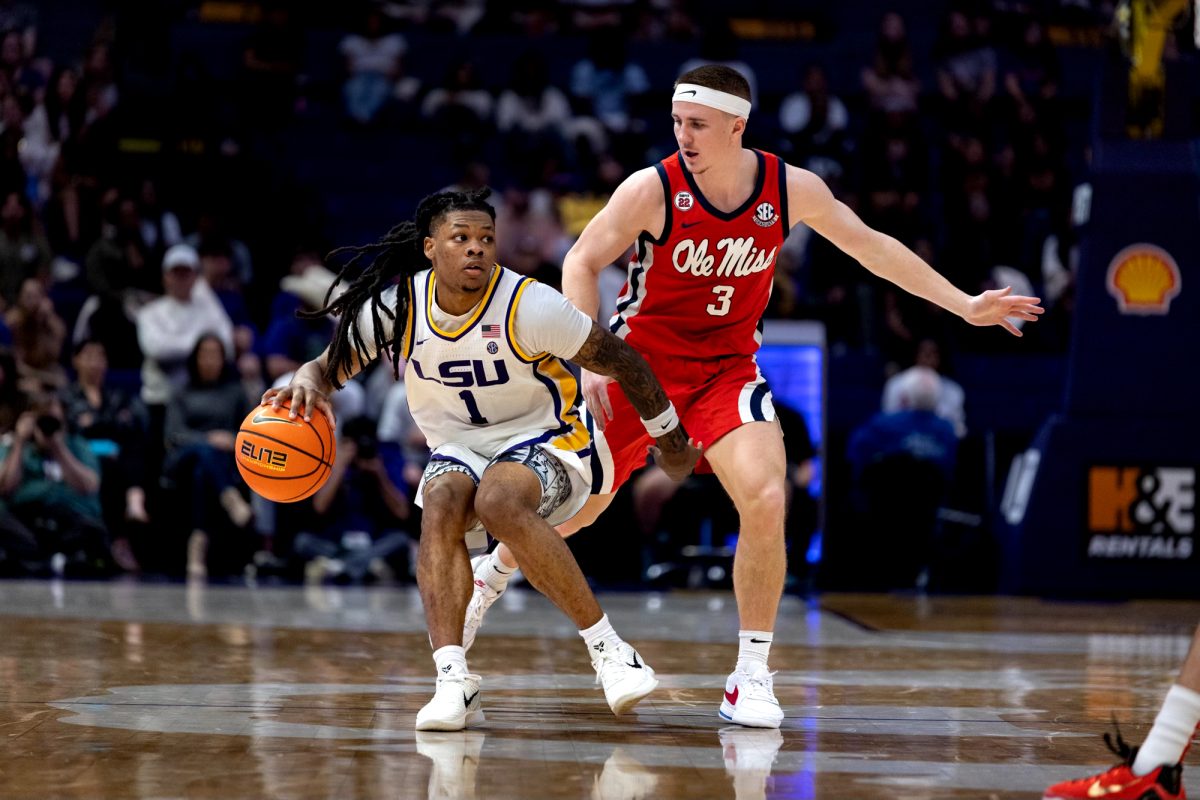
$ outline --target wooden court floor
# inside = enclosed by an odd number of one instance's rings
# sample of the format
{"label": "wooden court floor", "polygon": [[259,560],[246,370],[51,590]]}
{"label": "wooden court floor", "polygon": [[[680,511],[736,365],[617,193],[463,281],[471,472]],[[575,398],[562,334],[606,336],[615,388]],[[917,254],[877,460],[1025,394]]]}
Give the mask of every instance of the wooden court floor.
{"label": "wooden court floor", "polygon": [[511,590],[494,608],[471,655],[472,670],[481,674],[486,725],[460,734],[417,734],[412,717],[432,692],[432,666],[416,593],[409,589],[193,587],[128,583],[0,582],[0,798],[603,798],[608,799],[759,798],[1039,798],[1045,785],[1112,762],[1099,737],[1115,712],[1130,740],[1142,738],[1185,653],[1200,603],[1057,604],[1028,599],[829,595],[812,602],[785,598],[772,655],[778,695],[789,715],[781,732],[728,727],[715,714],[726,674],[734,661],[737,618],[731,595],[720,593],[607,594],[600,597],[616,626],[658,671],[662,687],[631,715],[617,719],[608,711],[575,631],[557,611],[530,590]]}

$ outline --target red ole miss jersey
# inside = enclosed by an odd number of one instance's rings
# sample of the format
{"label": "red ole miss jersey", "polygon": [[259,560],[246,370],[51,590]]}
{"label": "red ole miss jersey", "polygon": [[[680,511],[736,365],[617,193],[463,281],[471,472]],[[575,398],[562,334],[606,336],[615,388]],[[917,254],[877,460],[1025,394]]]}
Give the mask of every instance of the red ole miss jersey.
{"label": "red ole miss jersey", "polygon": [[611,330],[643,354],[704,360],[733,355],[754,355],[761,344],[761,321],[770,296],[776,260],[788,231],[786,165],[779,157],[756,150],[757,174],[754,190],[742,206],[727,214],[717,209],[703,196],[678,152],[655,165],[663,187],[666,206],[664,231],[659,239],[644,231],[628,267],[628,278],[610,322]]}

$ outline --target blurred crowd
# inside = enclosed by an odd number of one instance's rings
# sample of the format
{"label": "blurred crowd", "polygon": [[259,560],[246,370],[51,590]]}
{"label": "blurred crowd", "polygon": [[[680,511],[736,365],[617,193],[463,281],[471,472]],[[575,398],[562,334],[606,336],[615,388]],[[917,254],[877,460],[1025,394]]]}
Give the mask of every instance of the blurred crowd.
{"label": "blurred crowd", "polygon": [[[1064,349],[1084,175],[1068,166],[1085,155],[1065,134],[1058,53],[1048,40],[1042,10],[1001,0],[951,3],[939,10],[932,76],[917,71],[905,16],[883,12],[852,91],[833,92],[828,68],[797,43],[793,60],[772,66],[795,74],[788,92],[760,90],[756,63],[725,21],[684,0],[486,2],[485,0],[363,3],[333,14],[288,4],[176,4],[100,18],[84,51],[54,59],[56,20],[49,6],[0,1],[0,529],[0,573],[95,574],[146,569],[193,574],[308,570],[310,577],[362,581],[406,574],[412,522],[409,500],[424,459],[423,443],[404,412],[404,388],[385,368],[371,371],[339,396],[340,451],[332,480],[304,509],[261,504],[238,482],[231,451],[239,422],[262,392],[324,349],[333,329],[331,320],[298,318],[296,310],[319,308],[338,267],[323,260],[329,234],[303,217],[287,218],[288,191],[270,197],[271,209],[251,207],[255,180],[269,172],[303,172],[279,147],[289,131],[332,119],[350,141],[381,142],[394,132],[449,156],[460,186],[495,185],[501,263],[557,286],[560,263],[575,237],[626,175],[671,152],[667,82],[658,86],[646,56],[666,43],[693,53],[677,71],[711,60],[744,72],[757,94],[748,141],[820,174],[870,225],[898,237],[969,293],[1004,284],[1047,299],[1059,322],[1039,325],[1031,348]],[[883,353],[892,373],[918,363],[923,341],[946,347],[954,323],[938,310],[876,281],[825,241],[795,229],[779,262],[770,314],[824,321],[833,347]],[[247,31],[239,47],[220,54],[234,80],[221,83],[192,51],[165,53],[173,29],[233,25]],[[499,84],[471,46],[492,36],[528,44],[510,53]],[[430,70],[410,53],[428,40],[457,43],[445,69]],[[537,43],[563,38],[578,44],[567,63],[546,58]],[[311,60],[336,60],[334,88],[312,78]],[[312,53],[312,30],[340,30],[329,53]],[[391,187],[408,205],[440,185]],[[619,262],[601,280],[610,301],[624,278]],[[365,153],[376,161],[422,158],[421,151]],[[348,157],[333,151],[305,154],[310,162]],[[953,327],[958,348],[982,342]],[[1108,10],[1071,2],[1101,20]]]}

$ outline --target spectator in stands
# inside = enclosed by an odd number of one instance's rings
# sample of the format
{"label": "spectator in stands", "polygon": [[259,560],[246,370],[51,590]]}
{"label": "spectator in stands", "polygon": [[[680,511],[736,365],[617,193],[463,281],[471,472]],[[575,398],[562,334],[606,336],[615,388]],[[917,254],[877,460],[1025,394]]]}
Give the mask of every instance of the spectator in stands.
{"label": "spectator in stands", "polygon": [[49,130],[54,141],[63,144],[69,141],[82,127],[82,115],[83,109],[82,94],[78,92],[79,74],[73,67],[63,65],[56,68],[51,77],[44,102]]}
{"label": "spectator in stands", "polygon": [[104,222],[101,237],[89,250],[86,257],[86,272],[88,284],[97,295],[123,297],[131,290],[143,293],[157,293],[162,287],[161,277],[142,238],[142,220],[138,212],[138,204],[133,198],[121,195],[115,190],[109,190],[102,201]]}
{"label": "spectator in stands", "polygon": [[187,487],[192,504],[188,545],[187,574],[194,579],[206,577],[209,538],[224,522],[218,508],[235,528],[244,529],[253,518],[250,505],[237,488],[234,449],[236,432],[251,405],[233,371],[226,344],[217,335],[203,334],[196,342],[187,359],[188,382],[174,396],[166,414],[165,440],[169,453],[163,472],[178,485]]}
{"label": "spectator in stands", "polygon": [[230,230],[224,215],[216,209],[209,207],[201,210],[198,216],[195,232],[186,236],[184,242],[200,252],[207,244],[212,243],[229,249],[232,262],[232,273],[243,287],[253,284],[254,272],[252,255],[249,247]]}
{"label": "spectator in stands", "polygon": [[556,214],[553,195],[545,190],[524,191],[517,189],[510,189],[505,192],[503,205],[497,213],[497,228],[504,231],[503,243],[498,246],[498,262],[524,275],[535,276],[553,285],[561,281],[559,265],[571,243],[566,237]]}
{"label": "spectator in stands", "polygon": [[425,96],[420,113],[440,138],[451,143],[452,152],[464,160],[476,158],[491,128],[495,100],[482,84],[473,61],[466,57],[451,62],[447,69],[442,85],[434,88]]}
{"label": "spectator in stands", "polygon": [[398,445],[378,440],[375,422],[366,416],[345,421],[343,426],[333,470],[328,480],[313,497],[312,506],[317,516],[312,527],[296,537],[295,548],[297,555],[317,562],[305,573],[312,579],[319,571],[328,577],[343,577],[353,583],[362,583],[369,573],[381,578],[389,572],[381,562],[407,551],[409,540],[406,530],[410,512],[404,477],[404,461]]}
{"label": "spectator in stands", "polygon": [[860,517],[853,529],[863,531],[855,543],[860,552],[871,552],[871,559],[860,559],[854,576],[860,587],[874,589],[909,587],[922,583],[921,575],[928,567],[931,542],[937,523],[937,511],[952,481],[958,441],[951,423],[937,416],[935,411],[940,382],[937,373],[926,367],[914,367],[904,373],[899,392],[901,411],[877,414],[851,435],[847,454],[852,470]]}
{"label": "spectator in stands", "polygon": [[117,512],[106,514],[109,530],[113,531],[112,556],[117,565],[127,572],[137,572],[139,567],[129,540],[129,525],[146,525],[151,521],[146,509],[146,480],[145,443],[150,420],[145,407],[135,395],[107,384],[108,356],[101,341],[91,338],[76,345],[71,363],[75,370],[76,379],[61,396],[68,430],[85,438],[100,461],[101,507]]}
{"label": "spectator in stands", "polygon": [[1040,118],[1046,117],[1052,119],[1058,117],[1055,102],[1057,98],[1060,67],[1057,52],[1045,36],[1044,27],[1038,19],[1031,17],[1026,22],[1018,45],[1015,49],[1012,62],[1004,77],[1004,88],[1010,102],[1012,118],[1020,125],[1030,127],[1038,124]]}
{"label": "spectator in stands", "polygon": [[346,112],[351,119],[362,125],[370,123],[383,108],[392,93],[395,82],[400,77],[403,57],[407,49],[407,43],[400,34],[384,32],[384,16],[378,7],[369,7],[362,30],[348,35],[340,41],[339,50],[344,59],[347,76],[343,91]]}
{"label": "spectator in stands", "polygon": [[87,115],[90,119],[85,118],[85,125],[95,120],[109,115],[119,102],[119,91],[115,78],[115,72],[109,45],[104,42],[95,42],[85,55],[81,87],[87,106]]}
{"label": "spectator in stands", "polygon": [[16,302],[20,288],[26,279],[33,278],[44,280],[48,278],[51,256],[49,245],[38,229],[32,207],[23,193],[11,190],[4,195],[3,204],[0,208],[0,293],[7,305]]}
{"label": "spectator in stands", "polygon": [[19,416],[24,412],[26,404],[26,397],[20,388],[16,362],[11,350],[5,347],[0,347],[0,439],[12,431]]}
{"label": "spectator in stands", "polygon": [[[937,373],[938,383],[932,411],[939,417],[951,423],[959,439],[966,435],[965,412],[965,394],[960,384],[942,373],[945,366],[941,346],[936,339],[926,338],[918,341],[914,366],[932,370]],[[885,414],[896,413],[904,410],[903,392],[912,380],[907,370],[893,376],[885,383],[880,410]]]}
{"label": "spectator in stands", "polygon": [[916,112],[921,86],[915,72],[904,18],[895,11],[885,13],[881,20],[878,40],[872,62],[862,71],[862,83],[867,95],[870,111],[884,115],[910,115]]}
{"label": "spectator in stands", "polygon": [[500,94],[496,111],[496,126],[505,139],[508,154],[513,163],[527,166],[531,170],[529,178],[541,178],[542,167],[548,158],[562,157],[568,135],[567,130],[572,118],[570,105],[564,93],[550,83],[549,68],[545,60],[537,50],[527,50],[514,61],[509,86]]}
{"label": "spectator in stands", "polygon": [[0,31],[14,31],[18,33],[22,51],[26,57],[32,56],[37,50],[37,6],[21,2],[13,2],[9,0],[4,0],[0,5]]}
{"label": "spectator in stands", "polygon": [[814,63],[803,68],[800,91],[786,95],[779,108],[780,127],[788,137],[788,141],[795,156],[793,161],[820,175],[828,181],[844,173],[846,154],[846,133],[849,123],[849,113],[841,99],[830,93],[826,72],[821,65]]}
{"label": "spectator in stands", "polygon": [[[997,89],[997,54],[991,42],[981,37],[981,32],[961,9],[951,9],[944,20],[943,28],[936,50],[938,58],[937,73],[938,88],[943,107],[944,123],[949,127],[955,127],[965,120],[979,124],[984,122]],[[990,25],[984,24],[982,32],[990,31]]]}
{"label": "spectator in stands", "polygon": [[137,314],[138,339],[144,357],[142,376],[142,399],[151,411],[153,437],[155,415],[161,416],[173,392],[187,383],[188,359],[204,334],[215,334],[229,352],[233,353],[233,325],[213,291],[199,276],[199,255],[189,245],[176,245],[167,251],[161,264],[166,294],[144,306]]}
{"label": "spectator in stands", "polygon": [[258,125],[275,125],[290,117],[296,104],[298,84],[304,53],[303,31],[295,21],[289,5],[281,0],[273,0],[265,5],[263,21],[248,38],[243,53],[243,74],[239,85],[244,118]]}
{"label": "spectator in stands", "polygon": [[623,133],[628,130],[639,100],[650,90],[649,80],[641,65],[628,59],[624,34],[614,29],[607,29],[592,34],[589,40],[587,56],[573,65],[569,87],[578,113],[596,117],[610,132]]}
{"label": "spectator in stands", "polygon": [[66,376],[60,360],[66,336],[66,325],[55,311],[52,301],[47,295],[42,280],[30,277],[23,280],[16,304],[6,313],[5,322],[13,336],[13,349],[22,386],[31,393],[45,389],[62,388],[66,382]]}
{"label": "spectator in stands", "polygon": [[[274,382],[283,375],[294,371],[302,364],[318,356],[327,346],[334,329],[333,321],[327,317],[313,319],[296,317],[296,307],[288,308],[286,304],[279,304],[283,315],[273,318],[264,337],[262,348],[268,380]],[[297,298],[303,309],[312,311],[325,307],[325,295],[337,276],[319,264],[308,264],[301,275],[287,275],[280,282],[281,291]]]}
{"label": "spectator in stands", "polygon": [[848,457],[856,476],[860,477],[870,464],[898,455],[903,455],[919,461],[930,462],[936,466],[947,484],[952,480],[958,441],[953,424],[937,414],[938,401],[942,391],[941,377],[931,367],[915,366],[897,375],[898,381],[893,387],[897,410],[880,412],[855,432],[849,442]]}
{"label": "spectator in stands", "polygon": [[921,212],[927,189],[928,166],[925,145],[919,136],[917,126],[904,117],[890,116],[864,139],[862,149],[865,204],[863,219],[873,227],[895,237],[910,247],[915,242],[922,227]]}
{"label": "spectator in stands", "polygon": [[138,202],[138,209],[142,242],[151,263],[160,263],[163,255],[167,249],[183,241],[181,226],[175,213],[162,205],[157,182],[148,178],[142,181]]}
{"label": "spectator in stands", "polygon": [[65,568],[76,575],[102,572],[107,565],[109,550],[99,499],[100,477],[97,459],[83,439],[67,431],[61,404],[55,395],[41,394],[34,400],[29,410],[19,417],[10,443],[0,444],[0,497],[14,516],[29,529],[35,531],[41,558],[48,561],[55,552],[65,555]]}

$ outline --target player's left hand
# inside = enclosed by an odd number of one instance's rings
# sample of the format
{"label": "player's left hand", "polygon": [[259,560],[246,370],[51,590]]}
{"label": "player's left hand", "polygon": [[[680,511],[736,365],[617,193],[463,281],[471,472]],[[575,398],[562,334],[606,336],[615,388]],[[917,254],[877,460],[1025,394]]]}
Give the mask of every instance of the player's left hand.
{"label": "player's left hand", "polygon": [[1011,294],[1012,286],[1003,289],[989,290],[971,298],[963,320],[977,326],[999,325],[1014,336],[1021,337],[1021,332],[1011,320],[1036,321],[1045,310],[1039,305],[1041,298]]}

